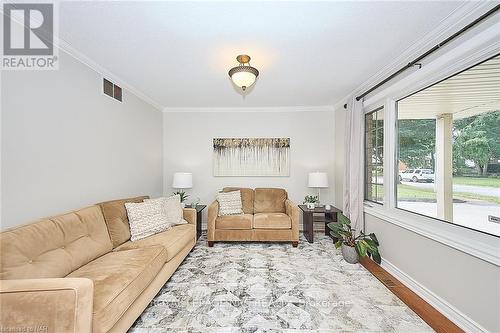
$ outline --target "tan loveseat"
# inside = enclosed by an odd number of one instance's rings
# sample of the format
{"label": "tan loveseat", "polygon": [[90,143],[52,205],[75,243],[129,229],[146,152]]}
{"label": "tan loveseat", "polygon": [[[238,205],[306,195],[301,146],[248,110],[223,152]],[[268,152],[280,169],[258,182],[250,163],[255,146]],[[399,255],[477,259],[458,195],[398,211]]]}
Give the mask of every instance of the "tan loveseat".
{"label": "tan loveseat", "polygon": [[196,241],[196,209],[184,209],[184,218],[190,223],[173,227],[169,230],[134,242],[130,242],[130,234],[124,202],[141,202],[145,197],[110,201],[1,232],[0,237],[0,328],[7,332],[72,332],[77,333],[126,332],[192,249]]}
{"label": "tan loveseat", "polygon": [[223,193],[237,190],[241,191],[242,204],[244,214],[238,215],[218,216],[219,209],[219,205],[216,200],[209,206],[208,215],[207,237],[209,246],[213,246],[214,242],[221,241],[290,241],[295,248],[298,244],[299,236],[299,211],[298,206],[289,200],[287,193],[284,189],[276,188],[255,188],[257,189],[228,187],[223,189]]}

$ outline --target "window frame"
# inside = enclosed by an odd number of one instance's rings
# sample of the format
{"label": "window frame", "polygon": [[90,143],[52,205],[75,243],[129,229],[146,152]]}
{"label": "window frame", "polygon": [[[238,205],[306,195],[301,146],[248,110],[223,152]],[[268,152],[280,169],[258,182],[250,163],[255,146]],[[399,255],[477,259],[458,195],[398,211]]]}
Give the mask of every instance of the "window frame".
{"label": "window frame", "polygon": [[425,237],[500,267],[500,254],[498,250],[498,237],[478,231],[462,227],[449,223],[436,223],[435,219],[395,208],[396,196],[396,186],[395,182],[398,171],[394,162],[398,157],[396,142],[397,125],[396,116],[396,101],[416,92],[426,87],[486,60],[500,53],[500,45],[492,43],[497,35],[487,30],[478,33],[461,43],[461,45],[448,51],[445,56],[439,56],[426,63],[423,67],[387,85],[382,89],[364,99],[364,110],[372,109],[384,104],[384,205],[374,205],[369,201],[364,202],[364,213]]}
{"label": "window frame", "polygon": [[[398,103],[403,100],[436,85],[477,66],[496,57],[500,56],[500,52],[496,54],[473,64],[468,66],[464,69],[462,69],[436,81],[423,87],[412,93],[398,99],[393,102],[395,102],[396,120],[395,118],[396,124],[396,135],[394,143],[396,147],[397,154],[393,162],[397,165],[397,170],[399,167],[399,140]],[[429,218],[436,221],[446,223],[455,226],[468,229],[473,231],[482,233],[493,237],[500,238],[500,235],[496,235],[485,231],[480,230],[464,225],[459,224],[436,217],[431,216],[421,213],[398,207],[397,192],[397,184],[394,188],[395,195],[395,199],[394,205],[395,209],[401,210],[410,213]],[[423,169],[417,169],[413,169],[414,173]]]}
{"label": "window frame", "polygon": [[[367,155],[367,136],[368,132],[365,127],[366,125],[366,116],[382,111],[382,114],[384,114],[384,106],[383,105],[364,113],[364,119],[363,117],[364,124],[363,128],[364,140],[363,148],[364,156],[364,181],[363,200],[367,202],[374,203],[378,205],[383,205],[385,198],[385,186],[383,186],[383,194],[382,199],[379,203],[379,201],[367,199],[367,170],[368,166]],[[379,148],[385,149],[385,121],[383,117],[383,126],[381,127],[376,126],[374,130],[375,136],[375,141],[377,142],[378,129],[381,129],[383,134],[382,144],[380,147],[377,143],[374,148],[377,152]],[[385,162],[385,151],[383,151],[382,158],[382,167],[385,175],[385,168],[384,170]],[[384,185],[384,183],[380,184],[377,182],[370,182],[370,186],[377,185]],[[376,194],[375,199],[379,196]],[[377,123],[378,116],[376,121]],[[378,190],[376,193],[378,194]]]}

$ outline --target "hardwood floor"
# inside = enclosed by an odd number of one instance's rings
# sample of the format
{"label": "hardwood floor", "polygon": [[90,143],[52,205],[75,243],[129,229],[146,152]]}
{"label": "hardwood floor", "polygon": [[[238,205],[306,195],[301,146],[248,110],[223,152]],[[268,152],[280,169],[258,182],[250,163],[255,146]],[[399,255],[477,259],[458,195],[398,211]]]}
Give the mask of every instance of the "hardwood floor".
{"label": "hardwood floor", "polygon": [[410,308],[438,333],[446,333],[465,332],[425,301],[377,264],[370,259],[366,257],[359,262],[379,280],[393,293],[405,303]]}

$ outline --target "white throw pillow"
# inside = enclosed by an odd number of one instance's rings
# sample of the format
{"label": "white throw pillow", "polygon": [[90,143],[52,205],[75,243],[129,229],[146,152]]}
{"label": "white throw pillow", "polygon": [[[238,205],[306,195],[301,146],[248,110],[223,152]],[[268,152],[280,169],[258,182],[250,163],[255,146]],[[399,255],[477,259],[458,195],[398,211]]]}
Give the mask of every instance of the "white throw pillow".
{"label": "white throw pillow", "polygon": [[160,204],[163,208],[163,211],[169,225],[172,226],[184,224],[189,223],[183,219],[183,210],[180,199],[180,195],[179,194],[168,197],[161,197],[153,199],[145,199],[144,202],[152,202]]}
{"label": "white throw pillow", "polygon": [[164,231],[170,228],[170,226],[164,212],[162,204],[157,202],[145,202],[141,203],[125,203],[129,222],[131,237],[131,241],[135,241]]}
{"label": "white throw pillow", "polygon": [[221,192],[217,194],[217,200],[219,203],[219,216],[243,214],[242,205],[241,194],[239,190],[237,191],[225,192]]}

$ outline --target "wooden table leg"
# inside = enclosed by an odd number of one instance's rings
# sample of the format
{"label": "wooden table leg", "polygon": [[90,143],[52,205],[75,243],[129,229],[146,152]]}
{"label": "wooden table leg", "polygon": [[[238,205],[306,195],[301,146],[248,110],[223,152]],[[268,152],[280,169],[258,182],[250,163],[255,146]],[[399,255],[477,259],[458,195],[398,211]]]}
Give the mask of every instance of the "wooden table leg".
{"label": "wooden table leg", "polygon": [[308,241],[309,243],[313,243],[314,242],[313,229],[313,213],[305,212],[303,214],[303,233],[305,237]]}
{"label": "wooden table leg", "polygon": [[201,235],[202,229],[202,212],[200,211],[198,212],[197,213],[196,230],[196,239],[198,240]]}

